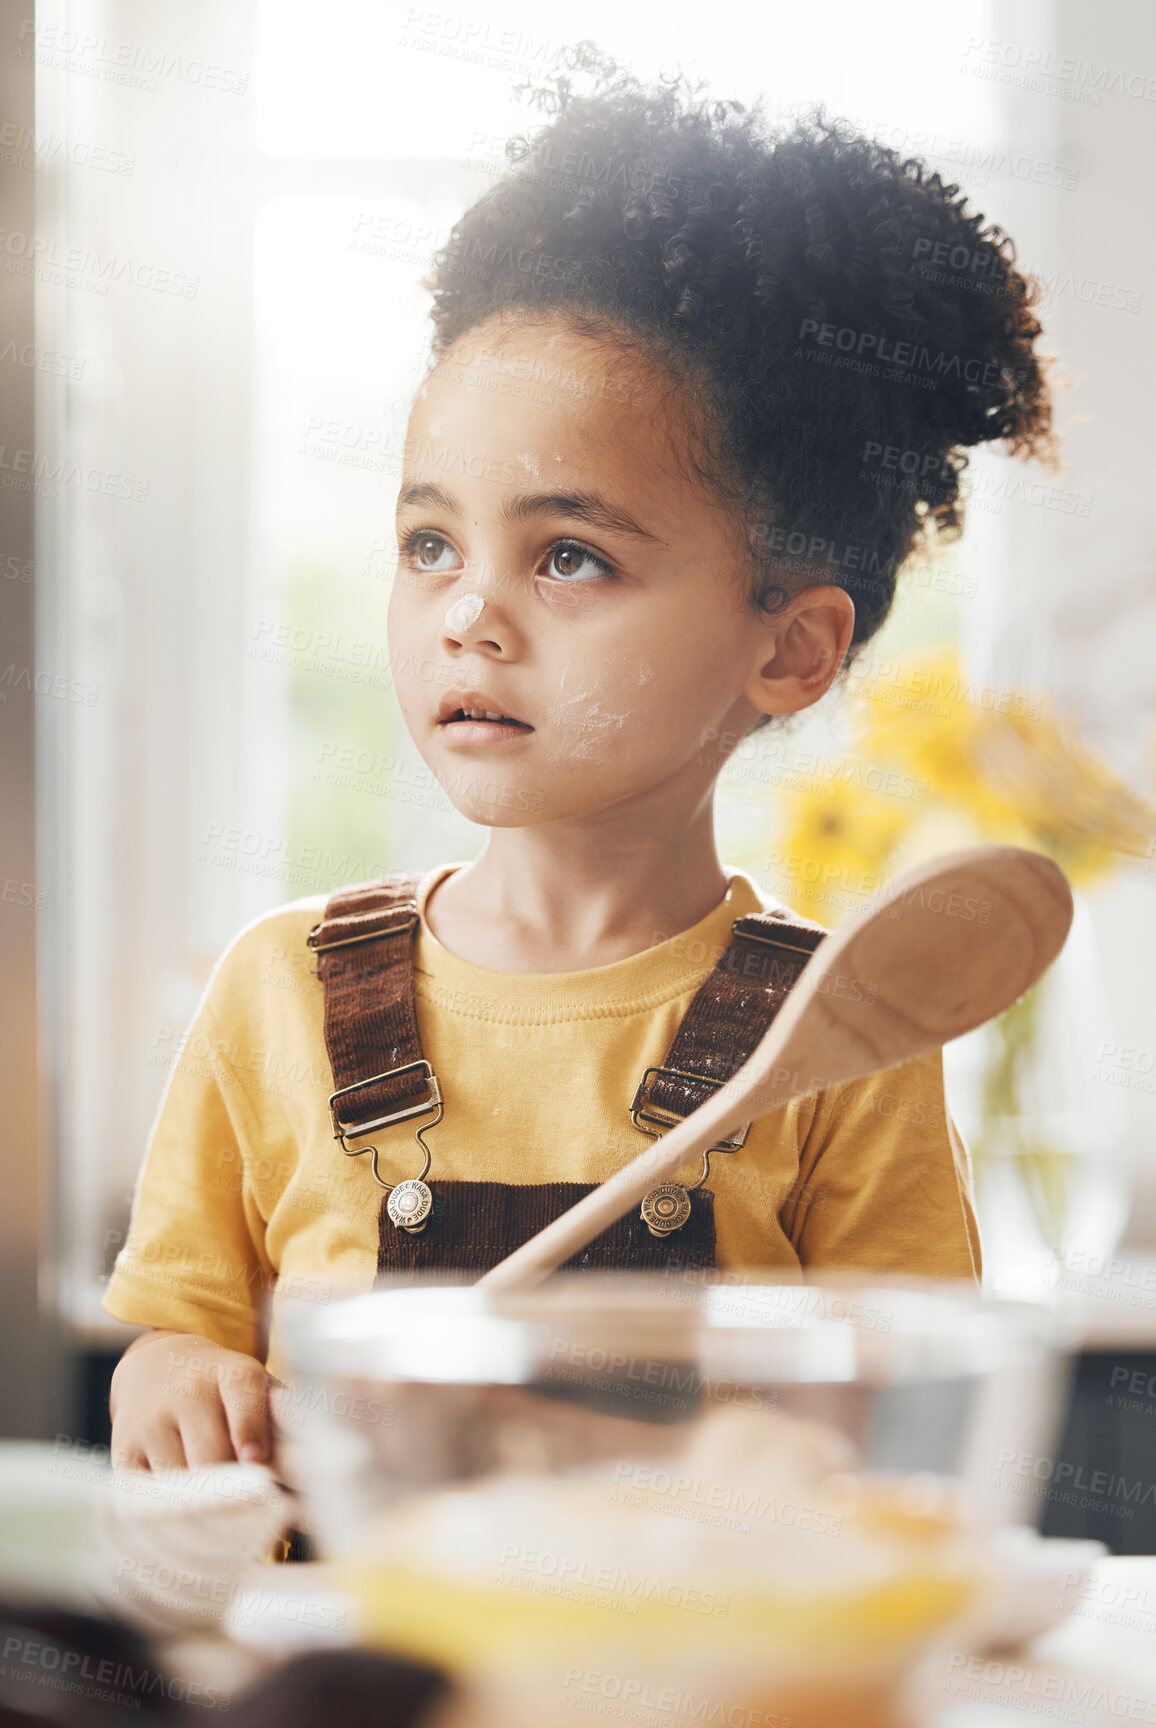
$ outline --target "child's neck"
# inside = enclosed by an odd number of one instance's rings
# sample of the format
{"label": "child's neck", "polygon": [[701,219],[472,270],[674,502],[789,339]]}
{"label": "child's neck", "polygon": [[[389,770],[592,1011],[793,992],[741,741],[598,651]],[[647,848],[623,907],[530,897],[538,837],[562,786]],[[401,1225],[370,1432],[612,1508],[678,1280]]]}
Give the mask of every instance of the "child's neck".
{"label": "child's neck", "polygon": [[491,970],[514,973],[549,973],[587,970],[626,959],[697,924],[725,897],[729,879],[718,858],[711,819],[700,833],[687,834],[678,850],[640,834],[617,850],[577,844],[573,832],[563,835],[552,828],[494,830],[480,858],[445,877],[426,899],[425,920],[436,939],[460,958]]}

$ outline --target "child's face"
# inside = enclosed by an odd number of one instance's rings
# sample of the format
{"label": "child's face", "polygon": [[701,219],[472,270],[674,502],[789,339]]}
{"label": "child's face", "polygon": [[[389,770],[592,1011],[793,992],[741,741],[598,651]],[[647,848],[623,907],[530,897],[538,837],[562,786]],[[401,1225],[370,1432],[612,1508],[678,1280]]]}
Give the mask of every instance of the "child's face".
{"label": "child's face", "polygon": [[[463,336],[427,380],[410,419],[397,521],[400,564],[389,607],[390,657],[402,714],[424,760],[463,815],[493,827],[575,818],[654,793],[698,801],[719,771],[719,736],[744,734],[761,712],[742,693],[774,646],[746,597],[743,544],[736,520],[687,469],[678,402],[655,367],[612,344],[551,323],[486,325]],[[480,702],[531,727],[442,722],[438,710],[455,692],[480,692]]]}

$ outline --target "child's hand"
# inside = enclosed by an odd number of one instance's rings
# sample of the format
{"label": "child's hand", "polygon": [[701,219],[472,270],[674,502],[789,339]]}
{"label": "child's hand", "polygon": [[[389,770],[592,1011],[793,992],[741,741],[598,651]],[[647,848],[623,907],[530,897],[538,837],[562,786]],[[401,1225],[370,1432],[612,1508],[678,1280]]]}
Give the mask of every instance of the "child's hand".
{"label": "child's hand", "polygon": [[131,1343],[115,1369],[109,1394],[112,1420],[111,1464],[122,1469],[161,1470],[224,1462],[267,1462],[270,1457],[268,1374],[259,1360],[198,1336],[167,1330],[153,1330]]}

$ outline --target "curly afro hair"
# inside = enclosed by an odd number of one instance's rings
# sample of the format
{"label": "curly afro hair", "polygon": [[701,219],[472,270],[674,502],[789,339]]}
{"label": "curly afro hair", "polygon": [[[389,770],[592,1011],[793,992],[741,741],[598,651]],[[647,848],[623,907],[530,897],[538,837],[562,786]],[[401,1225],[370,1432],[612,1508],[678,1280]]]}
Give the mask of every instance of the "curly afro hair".
{"label": "curly afro hair", "polygon": [[[750,550],[750,603],[771,612],[807,582],[836,582],[855,600],[852,653],[878,630],[892,605],[899,568],[927,531],[957,536],[961,526],[960,480],[969,446],[999,441],[1009,453],[1053,459],[1050,403],[1041,360],[1033,350],[1037,285],[1017,272],[1011,238],[967,208],[959,187],[814,109],[781,132],[771,131],[761,109],[707,99],[681,75],[647,89],[589,42],[567,49],[564,70],[543,86],[520,86],[549,120],[538,131],[507,143],[508,172],[460,218],[433,262],[434,357],[493,315],[565,316],[577,329],[644,342],[676,384],[698,434],[693,466],[742,517]],[[593,88],[580,95],[568,71],[591,75]]]}

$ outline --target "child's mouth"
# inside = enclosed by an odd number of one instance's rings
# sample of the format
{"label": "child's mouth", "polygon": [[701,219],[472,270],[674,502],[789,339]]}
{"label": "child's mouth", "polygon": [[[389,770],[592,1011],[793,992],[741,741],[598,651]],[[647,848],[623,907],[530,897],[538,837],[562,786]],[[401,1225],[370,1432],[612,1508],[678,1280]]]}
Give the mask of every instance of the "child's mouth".
{"label": "child's mouth", "polygon": [[465,685],[445,691],[439,705],[438,725],[444,731],[447,741],[464,745],[509,745],[533,732],[533,726],[504,711],[504,701],[508,693],[484,690],[474,686]]}
{"label": "child's mouth", "polygon": [[527,724],[508,716],[470,711],[459,709],[445,720],[443,724],[451,725],[463,722],[493,725],[515,726],[527,730],[533,730]]}
{"label": "child's mouth", "polygon": [[533,732],[533,727],[512,717],[486,713],[474,710],[458,709],[439,722],[447,737],[457,743],[510,743]]}

